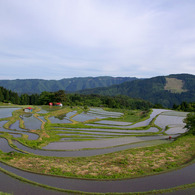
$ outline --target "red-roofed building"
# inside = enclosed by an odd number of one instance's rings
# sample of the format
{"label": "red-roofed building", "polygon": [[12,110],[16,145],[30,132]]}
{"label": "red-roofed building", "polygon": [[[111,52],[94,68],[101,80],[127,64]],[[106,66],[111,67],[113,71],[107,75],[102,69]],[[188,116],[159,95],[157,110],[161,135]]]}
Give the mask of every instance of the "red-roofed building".
{"label": "red-roofed building", "polygon": [[24,112],[32,112],[33,108],[29,107],[28,107],[24,109]]}
{"label": "red-roofed building", "polygon": [[62,103],[56,103],[53,105],[62,107],[63,106]]}

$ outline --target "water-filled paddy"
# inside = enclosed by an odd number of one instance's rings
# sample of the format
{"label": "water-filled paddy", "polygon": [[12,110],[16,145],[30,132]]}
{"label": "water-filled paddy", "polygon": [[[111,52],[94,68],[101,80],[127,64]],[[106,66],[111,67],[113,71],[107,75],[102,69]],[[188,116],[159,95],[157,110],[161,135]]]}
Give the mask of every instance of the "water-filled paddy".
{"label": "water-filled paddy", "polygon": [[77,111],[73,111],[66,114],[67,119],[68,118],[69,118],[73,116],[77,113]]}
{"label": "water-filled paddy", "polygon": [[66,118],[59,119],[59,118],[52,116],[53,117],[49,117],[50,122],[53,123],[73,123],[71,121]]}
{"label": "water-filled paddy", "polygon": [[164,133],[169,134],[181,134],[186,132],[187,130],[187,129],[183,127],[185,126],[180,126],[174,125],[176,126],[173,125],[168,126],[171,127]]}
{"label": "water-filled paddy", "polygon": [[187,116],[188,112],[174,111],[170,110],[172,111],[167,111],[162,113],[162,115],[172,116],[185,117]]}
{"label": "water-filled paddy", "polygon": [[16,133],[9,133],[9,135],[11,135],[16,138],[22,137],[22,134]]}
{"label": "water-filled paddy", "polygon": [[12,112],[16,110],[19,110],[21,108],[10,108],[0,107],[0,118],[4,118],[11,117],[12,116]]}
{"label": "water-filled paddy", "polygon": [[22,116],[22,118],[24,122],[25,128],[28,129],[33,129],[37,130],[35,129],[40,129],[41,127],[42,122],[38,119],[33,116],[34,115],[28,114],[26,114]]}
{"label": "water-filled paddy", "polygon": [[[155,128],[151,128],[148,130],[128,130],[124,128],[139,126],[146,126],[158,113],[160,115],[156,123],[163,128],[165,128],[167,124],[171,128],[164,133],[169,134],[173,129],[180,128],[184,121],[179,120],[185,116],[180,116],[180,119],[174,118],[166,120],[164,125],[160,123],[164,116],[163,110],[157,110],[155,109],[148,120],[133,125],[122,123],[120,124],[108,122],[102,122],[102,124],[110,126],[113,125],[123,127],[122,129],[107,129],[89,128],[75,129],[75,128],[64,130],[61,129],[55,130],[62,136],[68,136],[72,137],[78,135],[82,140],[82,137],[92,137],[99,140],[77,142],[75,141],[65,140],[61,142],[52,143],[43,148],[48,150],[36,150],[25,146],[16,141],[13,142],[17,147],[25,151],[39,155],[50,156],[87,156],[91,156],[109,153],[130,148],[150,146],[152,144],[160,144],[169,142],[167,139],[170,135],[165,136],[123,137],[118,138],[102,139],[108,136],[127,135],[133,133],[139,134],[147,132],[156,132],[159,130]],[[105,182],[101,182],[82,180],[62,179],[56,180],[57,177],[49,177],[47,176],[43,178],[41,175],[33,174],[30,177],[29,173],[16,171],[17,174],[29,179],[52,186],[68,189],[98,192],[106,192],[110,191],[116,192],[143,191],[150,189],[155,189],[181,185],[177,180],[180,175],[177,175],[175,181],[171,176],[175,174],[168,174],[165,178],[159,177],[159,179],[154,178],[153,180],[136,180],[132,183],[128,183],[130,180],[122,180],[116,183],[111,181]],[[8,121],[0,121],[0,130],[6,131],[13,136],[24,134],[29,135],[29,139],[32,139],[33,134],[38,139],[39,135],[24,131],[23,129],[19,129],[19,121],[11,127],[13,130],[4,129],[2,126]],[[117,113],[108,114],[100,109],[92,110],[93,117],[99,115],[100,117],[111,116],[118,117],[121,115]],[[0,147],[5,151],[14,151],[14,149],[10,147],[5,139],[0,138]],[[183,175],[186,173],[179,173],[182,177],[182,183],[185,178],[184,184],[193,175]],[[73,112],[66,115],[66,120],[77,113]],[[33,123],[25,120],[25,127]],[[169,117],[176,117],[175,113],[169,114]],[[145,185],[140,185],[140,182],[144,182]],[[36,123],[38,119],[36,120],[32,119]],[[28,129],[37,129],[29,127]],[[71,151],[62,151],[64,150],[73,150]],[[15,172],[14,170],[10,169],[8,170]],[[38,126],[40,129],[41,122]],[[82,150],[87,148],[89,150]],[[60,151],[53,151],[55,150],[62,150]],[[63,182],[62,185],[58,183]],[[90,113],[86,114],[90,116]],[[164,181],[166,184],[164,187]],[[101,125],[99,121],[98,124]]]}
{"label": "water-filled paddy", "polygon": [[96,124],[100,124],[113,125],[120,126],[124,125],[125,126],[133,124],[129,122],[112,121],[107,120],[103,120],[101,121],[93,122]]}
{"label": "water-filled paddy", "polygon": [[73,150],[93,148],[98,148],[113,147],[122,145],[126,144],[130,144],[138,142],[147,141],[153,140],[162,139],[168,138],[168,136],[148,136],[146,137],[128,137],[116,138],[108,139],[96,140],[81,142],[55,142],[51,143],[44,147],[43,148],[43,149],[52,150]]}
{"label": "water-filled paddy", "polygon": [[160,127],[164,130],[165,130],[166,126],[173,125],[179,125],[183,127],[185,126],[185,125],[184,121],[183,123],[184,117],[172,116],[163,115],[159,115],[156,120],[155,123],[157,125]]}
{"label": "water-filled paddy", "polygon": [[72,190],[78,190],[84,192],[89,192],[93,193],[97,192],[106,193],[110,192],[112,193],[116,192],[120,193],[131,192],[141,192],[162,189],[166,189],[174,187],[181,185],[194,183],[195,178],[195,174],[191,174],[195,169],[195,164],[190,165],[181,169],[156,175],[139,178],[120,180],[107,181],[85,180],[77,179],[65,178],[54,176],[39,175],[32,173],[19,170],[1,163],[0,162],[0,167],[17,175],[25,178],[32,181],[58,188]]}
{"label": "water-filled paddy", "polygon": [[112,132],[123,133],[121,132],[125,133],[123,132],[128,133],[144,133],[151,132],[149,133],[153,132],[157,132],[160,130],[156,129],[158,128],[152,127],[146,130],[133,130],[117,129],[106,129],[106,128],[104,129],[100,128],[102,129],[90,128],[73,128],[76,130],[85,131],[89,131],[94,132],[94,131],[98,132],[96,131],[103,132]]}
{"label": "water-filled paddy", "polygon": [[6,153],[9,152],[14,151],[18,151],[9,146],[8,141],[6,139],[2,138],[0,138],[0,150],[1,150]]}
{"label": "water-filled paddy", "polygon": [[123,114],[124,113],[116,112],[106,111],[101,108],[91,108],[89,112],[87,113],[98,115],[103,116],[107,118],[107,117],[111,117],[116,118],[114,117],[118,118],[122,116]]}
{"label": "water-filled paddy", "polygon": [[36,113],[43,114],[48,113],[48,111],[41,108],[41,110]]}
{"label": "water-filled paddy", "polygon": [[25,131],[27,129],[23,129],[19,127],[19,120],[15,122],[16,123],[11,124],[9,128],[13,130]]}
{"label": "water-filled paddy", "polygon": [[47,122],[45,118],[43,117],[45,116],[38,116],[38,118],[45,122]]}
{"label": "water-filled paddy", "polygon": [[94,116],[87,114],[81,113],[83,114],[79,114],[73,117],[72,119],[79,122],[84,122],[88,120],[96,119],[99,117],[95,116]]}
{"label": "water-filled paddy", "polygon": [[[115,152],[132,148],[143,147],[151,146],[153,145],[157,145],[170,142],[166,139],[165,141],[164,139],[162,140],[156,139],[158,140],[144,140],[143,142],[133,143],[125,145],[114,147],[105,148],[89,150],[76,150],[71,151],[55,150],[44,150],[34,149],[27,147],[16,141],[13,142],[17,147],[18,148],[26,152],[27,152],[38,155],[45,156],[64,157],[81,157],[94,156],[98,155],[111,153]],[[168,136],[167,137],[168,139]]]}
{"label": "water-filled paddy", "polygon": [[[37,134],[25,131],[24,130],[23,128],[22,131],[16,130],[12,130],[6,129],[2,126],[6,123],[8,122],[6,121],[0,121],[0,131],[8,133],[11,135],[15,134],[13,135],[15,135],[14,137],[22,137],[20,136],[19,135],[19,134],[22,135],[27,135],[29,140],[37,140],[39,137],[39,135]],[[17,135],[16,133],[18,133],[18,136]]]}

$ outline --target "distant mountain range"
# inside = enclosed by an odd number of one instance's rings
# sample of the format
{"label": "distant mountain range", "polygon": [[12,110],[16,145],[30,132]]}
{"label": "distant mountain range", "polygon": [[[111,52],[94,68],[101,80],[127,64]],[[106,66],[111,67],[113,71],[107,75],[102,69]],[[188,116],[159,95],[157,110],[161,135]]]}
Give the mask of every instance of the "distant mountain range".
{"label": "distant mountain range", "polygon": [[37,93],[39,94],[44,91],[48,91],[52,92],[60,90],[64,90],[67,92],[76,92],[82,94],[96,94],[113,96],[120,95],[125,95],[130,97],[143,99],[149,101],[154,104],[160,104],[166,107],[171,107],[175,104],[179,104],[184,101],[189,102],[195,102],[195,75],[185,74],[174,74],[166,76],[161,76],[145,79],[138,79],[134,77],[110,77],[106,76],[100,77],[80,77],[67,79],[57,80],[28,79],[6,80],[0,80],[0,86],[18,93],[19,94],[27,93],[28,95]]}
{"label": "distant mountain range", "polygon": [[120,84],[124,82],[129,81],[135,80],[138,78],[132,77],[115,77],[103,76],[101,77],[80,77],[72,78],[57,80],[53,80],[33,79],[26,79],[6,80],[0,80],[0,86],[18,93],[19,94],[23,94],[25,93],[30,95],[35,93],[39,94],[44,91],[47,91],[52,92],[60,90],[64,90],[68,92],[75,92],[75,91],[87,89],[101,87],[106,87],[111,86],[116,84]]}
{"label": "distant mountain range", "polygon": [[174,103],[175,104],[177,105],[183,102],[183,101],[190,102],[195,102],[195,75],[185,74],[172,74],[174,75],[164,76],[160,76],[147,79],[137,79],[130,82],[125,82],[121,84],[108,87],[104,88],[99,88],[91,89],[80,91],[81,94],[95,94],[115,96],[118,95],[126,95],[135,98],[139,98],[150,101],[151,103],[156,104],[160,104],[166,107],[172,107]]}

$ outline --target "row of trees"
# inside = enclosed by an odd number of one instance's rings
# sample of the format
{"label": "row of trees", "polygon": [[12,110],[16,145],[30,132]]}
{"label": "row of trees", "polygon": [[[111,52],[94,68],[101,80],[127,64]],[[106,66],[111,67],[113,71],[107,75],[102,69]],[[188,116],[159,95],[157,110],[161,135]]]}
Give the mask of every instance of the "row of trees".
{"label": "row of trees", "polygon": [[93,106],[97,107],[100,106],[104,106],[112,108],[121,108],[138,109],[147,110],[152,107],[152,104],[146,101],[139,99],[134,99],[127,96],[117,96],[113,97],[109,96],[96,95],[90,94],[92,95],[71,94],[65,94],[65,90],[60,90],[56,92],[43,92],[40,94],[34,94],[30,95],[26,94],[23,94],[20,96],[16,93],[6,89],[2,87],[0,87],[0,101],[3,102],[9,102],[14,104],[25,105],[47,105],[51,102],[55,103],[56,102],[60,102],[64,104],[62,105],[75,106]]}
{"label": "row of trees", "polygon": [[174,104],[173,107],[174,110],[182,111],[189,112],[195,112],[195,102],[191,102],[187,103],[188,102],[182,102],[182,103],[178,105]]}
{"label": "row of trees", "polygon": [[2,87],[0,87],[0,102],[10,102],[14,104],[20,104],[20,98],[17,93],[13,92],[10,90],[8,90]]}

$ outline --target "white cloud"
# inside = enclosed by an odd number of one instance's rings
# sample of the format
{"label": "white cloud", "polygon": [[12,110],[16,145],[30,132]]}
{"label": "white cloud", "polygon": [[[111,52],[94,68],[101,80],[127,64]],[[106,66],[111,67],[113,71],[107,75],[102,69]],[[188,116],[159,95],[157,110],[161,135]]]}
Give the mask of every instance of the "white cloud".
{"label": "white cloud", "polygon": [[[76,76],[96,76],[100,75],[121,76],[139,76],[146,77],[172,73],[175,71],[188,72],[195,74],[194,66],[195,36],[194,14],[195,2],[191,0],[181,1],[183,0],[147,0],[124,0],[120,1],[114,0],[70,0],[31,0],[27,1],[23,0],[8,0],[0,2],[0,23],[1,27],[0,32],[0,66],[18,67],[18,77],[24,77],[23,71],[22,67],[33,72],[33,67],[40,67],[39,77],[54,78]],[[13,74],[15,78],[15,74],[10,71],[9,74]],[[184,63],[188,68],[183,68]],[[37,77],[35,72],[33,77]],[[47,67],[47,71],[43,70]]]}

